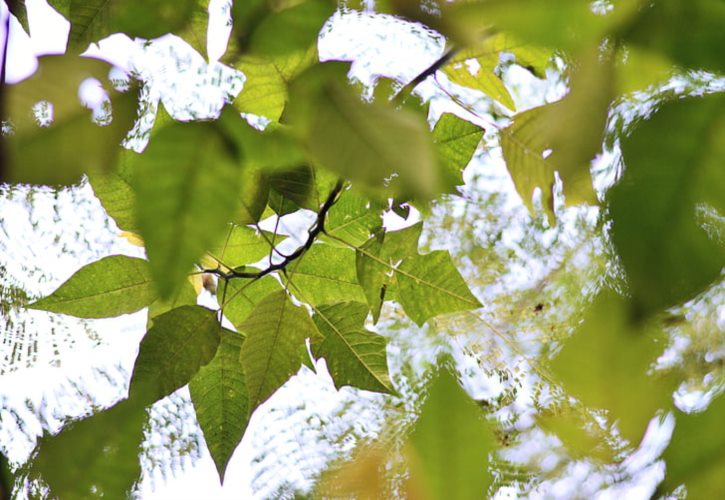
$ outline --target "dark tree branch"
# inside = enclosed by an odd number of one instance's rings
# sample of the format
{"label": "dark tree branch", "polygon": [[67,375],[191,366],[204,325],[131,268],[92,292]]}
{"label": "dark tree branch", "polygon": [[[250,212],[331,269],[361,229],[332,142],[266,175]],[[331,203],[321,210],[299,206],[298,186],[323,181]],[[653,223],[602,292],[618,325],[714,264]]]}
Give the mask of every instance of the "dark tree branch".
{"label": "dark tree branch", "polygon": [[447,50],[441,57],[419,74],[411,81],[402,88],[398,92],[393,98],[393,102],[399,103],[409,96],[416,87],[430,76],[434,74],[454,57],[459,52],[460,48],[455,46]]}
{"label": "dark tree branch", "polygon": [[220,269],[204,269],[203,272],[215,275],[222,279],[227,280],[237,278],[242,278],[256,280],[276,271],[284,271],[290,263],[301,257],[312,245],[318,236],[325,231],[324,226],[324,222],[328,212],[336,202],[343,188],[344,184],[340,178],[328,196],[317,215],[315,222],[308,231],[308,236],[306,241],[292,253],[288,255],[280,262],[270,264],[267,268],[254,272],[243,272],[232,269],[226,273]]}

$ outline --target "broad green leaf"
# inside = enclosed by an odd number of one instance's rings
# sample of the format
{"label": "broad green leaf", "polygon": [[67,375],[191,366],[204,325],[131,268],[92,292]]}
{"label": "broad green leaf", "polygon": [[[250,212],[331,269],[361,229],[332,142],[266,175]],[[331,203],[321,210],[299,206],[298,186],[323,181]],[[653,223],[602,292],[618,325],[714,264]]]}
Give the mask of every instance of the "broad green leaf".
{"label": "broad green leaf", "polygon": [[484,130],[478,126],[449,113],[443,113],[433,129],[433,138],[443,167],[446,180],[446,184],[450,184],[452,188],[463,184],[462,171],[470,162],[483,136]]}
{"label": "broad green leaf", "polygon": [[207,45],[207,38],[209,15],[208,8],[209,4],[209,0],[195,0],[193,8],[192,8],[186,23],[183,29],[175,32],[200,54],[205,58],[208,58]]}
{"label": "broad green leaf", "polygon": [[[244,226],[237,226],[235,225],[230,227],[226,236],[208,251],[209,254],[212,258],[228,267],[232,268],[254,263],[258,261],[269,254],[271,249],[269,241],[272,241],[273,233],[265,232],[265,236],[254,229]],[[278,235],[274,239],[275,243],[279,243],[285,239],[285,236]]]}
{"label": "broad green leaf", "polygon": [[336,2],[329,0],[302,0],[290,4],[290,7],[272,11],[256,26],[250,40],[249,51],[255,55],[270,56],[282,56],[304,50],[316,42],[320,31],[323,25],[334,13],[336,6]]}
{"label": "broad green leaf", "polygon": [[221,482],[223,483],[226,467],[234,451],[240,442],[248,424],[248,399],[247,388],[240,359],[240,352],[244,337],[240,333],[222,329],[220,342],[216,355],[209,364],[202,367],[189,384],[189,389],[199,425],[202,429],[207,446],[216,466]]}
{"label": "broad green leaf", "polygon": [[291,264],[288,273],[289,279],[293,284],[295,293],[302,301],[317,305],[348,301],[365,302],[365,296],[357,281],[355,267],[355,251],[322,243],[314,245],[299,259],[298,263]]}
{"label": "broad green leaf", "polygon": [[107,213],[115,222],[119,229],[123,231],[138,233],[135,216],[135,194],[131,186],[126,179],[117,173],[113,172],[105,173],[88,174],[88,179],[94,193]]}
{"label": "broad green leaf", "polygon": [[403,307],[406,313],[419,327],[430,318],[442,314],[474,309],[481,307],[480,302],[473,296],[465,282],[456,268],[448,252],[440,250],[427,254],[407,257],[396,270],[398,286],[397,291],[397,299]]}
{"label": "broad green leaf", "polygon": [[152,325],[141,342],[130,383],[129,394],[131,398],[142,398],[150,403],[167,396],[188,383],[200,369],[214,358],[220,341],[220,326],[216,318],[217,312],[195,305],[186,305],[155,317]]}
{"label": "broad green leaf", "polygon": [[611,61],[601,62],[596,50],[584,56],[572,77],[571,90],[562,100],[522,112],[514,117],[512,125],[501,131],[500,140],[504,158],[517,191],[528,208],[533,213],[532,195],[537,186],[542,192],[542,204],[551,224],[554,220],[553,203],[554,173],[558,172],[563,184],[563,190],[568,206],[582,203],[596,204],[597,200],[590,174],[590,164],[601,148],[612,88]]}
{"label": "broad green leaf", "polygon": [[571,49],[597,44],[609,30],[613,30],[625,23],[637,12],[640,2],[636,0],[615,0],[610,3],[611,7],[604,12],[595,10],[589,2],[577,0],[559,0],[553,9],[550,0],[488,0],[481,1],[453,3],[446,13],[449,23],[454,26],[457,32],[467,32],[469,37],[476,41],[484,27],[494,26],[496,30],[513,34],[522,41],[552,47]]}
{"label": "broad green leaf", "polygon": [[243,168],[242,173],[240,197],[238,208],[232,220],[238,224],[249,224],[258,223],[268,203],[269,191],[269,187],[265,177],[261,170],[250,168]]}
{"label": "broad green leaf", "polygon": [[[312,168],[307,166],[303,166],[292,170],[285,171],[273,172],[267,175],[267,180],[272,191],[270,194],[270,207],[276,211],[280,216],[300,208],[306,208],[316,211],[319,209],[319,196],[315,182],[315,174]],[[276,194],[292,202],[292,206],[285,206],[283,202],[274,196]]]}
{"label": "broad green leaf", "polygon": [[[241,324],[245,321],[256,305],[264,298],[274,292],[280,290],[280,284],[273,276],[266,276],[257,280],[243,279],[231,279],[225,285],[221,285],[217,297],[223,310],[224,314],[237,329],[241,328]],[[226,290],[221,288],[226,285]]]}
{"label": "broad green leaf", "polygon": [[31,464],[30,477],[39,476],[47,484],[52,498],[126,498],[140,478],[142,468],[139,461],[145,426],[148,418],[142,400],[125,400],[86,419],[65,426],[58,435],[41,437],[36,448],[37,454]]}
{"label": "broad green leaf", "polygon": [[323,338],[315,339],[312,344],[312,352],[315,357],[324,357],[335,385],[339,389],[345,385],[367,390],[387,393],[393,391],[388,372],[385,337],[365,329],[364,324],[369,309],[365,304],[354,302],[345,302],[332,305],[319,306],[313,318]]}
{"label": "broad green leaf", "polygon": [[617,422],[621,434],[635,446],[639,443],[649,421],[659,409],[669,407],[674,386],[667,380],[656,380],[649,376],[648,372],[662,350],[662,345],[657,345],[658,331],[647,328],[631,326],[624,300],[605,290],[595,301],[586,314],[583,323],[566,343],[554,363],[553,371],[569,393],[587,406],[609,410],[613,422]]}
{"label": "broad green leaf", "polygon": [[488,468],[489,461],[488,456],[495,448],[494,434],[483,418],[482,412],[460,386],[455,377],[443,368],[440,373],[429,386],[428,395],[421,409],[420,416],[410,436],[409,461],[411,468],[410,480],[426,499],[435,500],[451,499],[462,500],[468,499],[473,500],[487,497],[487,490],[492,481]]}
{"label": "broad green leaf", "polygon": [[[370,237],[372,231],[382,226],[381,207],[352,191],[345,191],[329,211],[325,223],[325,234],[344,240],[348,244],[355,246],[362,246]],[[325,240],[334,243],[335,240]]]}
{"label": "broad green leaf", "polygon": [[187,25],[198,4],[198,0],[179,0],[172,2],[168,0],[158,0],[151,5],[147,2],[140,0],[49,0],[49,4],[67,17],[71,24],[68,45],[68,51],[79,53],[85,50],[91,42],[96,42],[112,34],[121,32],[133,37],[152,39],[171,32],[175,32]]}
{"label": "broad green leaf", "polygon": [[309,49],[282,56],[270,57],[244,56],[235,67],[244,73],[245,81],[242,90],[233,103],[234,107],[242,113],[249,113],[265,117],[273,121],[278,121],[289,99],[288,88],[288,82],[317,61],[317,48],[315,44]]}
{"label": "broad green leaf", "polygon": [[378,321],[383,301],[391,299],[390,290],[394,274],[393,269],[406,257],[417,255],[418,242],[422,229],[422,222],[399,231],[386,232],[371,239],[358,250],[356,256],[356,275],[359,283],[363,290],[372,314],[374,324]]}
{"label": "broad green leaf", "polygon": [[630,27],[625,39],[644,48],[671,58],[674,62],[687,68],[708,70],[721,73],[725,72],[725,61],[723,60],[721,48],[725,45],[725,32],[722,28],[725,22],[725,5],[721,2],[709,0],[692,0],[685,2],[674,0],[659,0],[660,1],[645,4],[639,17]]}
{"label": "broad green leaf", "polygon": [[348,64],[336,62],[317,65],[292,83],[291,100],[286,115],[314,160],[322,166],[368,189],[381,189],[386,187],[386,180],[396,172],[399,177],[392,183],[396,189],[425,199],[439,193],[441,177],[430,132],[423,116],[407,110],[397,110],[387,103],[364,103],[348,84],[346,76]]}
{"label": "broad green leaf", "polygon": [[284,290],[270,294],[258,303],[250,315],[239,328],[246,334],[246,339],[241,349],[240,358],[244,370],[249,396],[249,414],[265,401],[293,375],[298,371],[302,363],[303,347],[307,338],[313,338],[320,335],[314,323],[305,309],[293,305]]}
{"label": "broad green leaf", "polygon": [[670,491],[684,483],[687,489],[687,498],[721,498],[725,492],[725,435],[722,430],[725,419],[725,396],[719,395],[705,411],[692,414],[677,413],[675,427],[672,438],[663,456],[666,463],[665,487]]}
{"label": "broad green leaf", "polygon": [[[111,66],[106,62],[96,59],[67,56],[44,56],[39,59],[39,67],[32,76],[18,83],[4,88],[7,117],[10,121],[10,133],[2,138],[8,161],[8,165],[0,181],[15,183],[66,185],[77,183],[85,172],[99,171],[110,172],[115,166],[121,149],[120,144],[136,117],[136,92],[132,90],[122,95],[115,91],[109,83],[108,77]],[[88,79],[94,79],[101,83],[109,98],[113,114],[110,118],[104,113],[100,117],[105,125],[93,123],[93,112],[82,104],[78,98],[79,86]],[[37,104],[48,113],[41,126],[33,111]],[[52,122],[48,124],[45,120],[52,116]]]}
{"label": "broad green leaf", "polygon": [[83,318],[100,318],[111,317],[134,312],[152,303],[157,297],[147,260],[120,255],[113,255],[99,260],[85,266],[79,270],[50,295],[30,304],[29,308],[71,315]]}
{"label": "broad green leaf", "polygon": [[147,326],[147,331],[153,324],[153,319],[173,309],[186,305],[196,305],[198,293],[188,278],[182,285],[178,292],[169,300],[158,299],[149,305],[148,309]]}
{"label": "broad green leaf", "polygon": [[479,91],[513,111],[516,109],[513,99],[509,93],[502,80],[493,72],[493,68],[486,67],[479,62],[479,67],[473,74],[466,63],[460,63],[454,63],[445,67],[444,72],[453,83]]}
{"label": "broad green leaf", "polygon": [[622,140],[622,153],[626,168],[621,180],[609,193],[609,210],[612,221],[612,239],[624,267],[637,312],[647,314],[690,299],[721,278],[721,271],[725,263],[725,248],[721,237],[707,232],[707,213],[716,220],[725,213],[725,172],[722,162],[725,157],[725,97],[720,94],[703,97],[695,97],[667,103],[648,120],[641,124]]}
{"label": "broad green leaf", "polygon": [[239,200],[241,170],[236,151],[214,123],[206,122],[172,123],[159,130],[143,153],[134,158],[134,186],[137,196],[136,214],[138,227],[145,242],[151,268],[161,296],[167,299],[179,287],[192,267],[210,246],[215,244],[223,237],[227,222],[233,215]]}

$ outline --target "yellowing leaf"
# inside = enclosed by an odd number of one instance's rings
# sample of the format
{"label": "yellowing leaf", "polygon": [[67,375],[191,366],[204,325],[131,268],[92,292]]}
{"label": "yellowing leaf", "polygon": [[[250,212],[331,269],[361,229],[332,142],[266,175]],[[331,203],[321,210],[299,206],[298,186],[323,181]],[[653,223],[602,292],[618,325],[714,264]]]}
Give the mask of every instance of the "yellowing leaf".
{"label": "yellowing leaf", "polygon": [[157,297],[147,260],[120,255],[114,255],[99,260],[83,267],[51,294],[29,305],[29,308],[55,312],[85,318],[102,318],[131,313],[151,304]]}
{"label": "yellowing leaf", "polygon": [[502,80],[491,70],[484,67],[479,67],[473,74],[465,63],[455,63],[445,67],[443,71],[453,83],[482,92],[491,98],[500,103],[510,110],[515,111],[516,108],[513,99],[506,88]]}

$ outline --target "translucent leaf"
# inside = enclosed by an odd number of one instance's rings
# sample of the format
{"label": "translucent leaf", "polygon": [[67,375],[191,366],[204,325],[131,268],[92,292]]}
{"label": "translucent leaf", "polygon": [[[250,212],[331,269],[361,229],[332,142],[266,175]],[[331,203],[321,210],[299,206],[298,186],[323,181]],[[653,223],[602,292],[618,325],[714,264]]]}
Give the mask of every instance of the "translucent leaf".
{"label": "translucent leaf", "polygon": [[672,438],[663,456],[666,463],[665,487],[671,490],[683,483],[687,486],[687,498],[720,498],[725,491],[725,435],[722,431],[723,422],[725,422],[725,398],[721,395],[710,404],[707,409],[699,413],[691,414],[677,413],[676,424]]}
{"label": "translucent leaf", "polygon": [[150,403],[167,396],[188,383],[201,367],[210,362],[214,357],[220,341],[220,326],[216,318],[217,312],[195,305],[187,305],[172,310],[154,318],[153,325],[147,332],[140,345],[130,384],[129,393],[130,398],[142,398]]}
{"label": "translucent leaf", "polygon": [[429,499],[478,499],[487,497],[487,490],[492,481],[488,468],[488,456],[495,448],[495,438],[485,421],[481,411],[460,386],[455,377],[444,369],[432,382],[420,414],[410,437],[409,461],[411,469],[410,481],[415,489]]}
{"label": "translucent leaf", "polygon": [[159,130],[153,137],[144,153],[134,158],[134,188],[137,194],[137,223],[145,242],[152,271],[162,297],[167,298],[179,287],[194,264],[210,246],[214,245],[224,236],[227,223],[234,213],[239,200],[241,173],[236,151],[214,123],[208,122],[173,123]]}
{"label": "translucent leaf", "polygon": [[365,302],[365,297],[362,290],[358,284],[355,269],[355,251],[326,244],[315,244],[300,258],[299,263],[293,263],[288,270],[289,279],[295,286],[294,291],[299,294],[301,300],[316,305],[348,301]]}
{"label": "translucent leaf", "polygon": [[[294,204],[293,207],[306,208],[316,211],[319,207],[319,195],[316,188],[314,171],[309,167],[304,166],[291,170],[271,173],[267,175],[267,180],[272,190]],[[274,202],[274,198],[270,196],[270,207],[274,209],[278,214],[283,215],[297,209],[280,209],[280,201]]]}
{"label": "translucent leaf", "polygon": [[650,368],[661,352],[663,347],[657,345],[657,332],[630,325],[624,300],[607,291],[597,298],[586,314],[583,323],[566,343],[554,363],[552,370],[570,394],[592,408],[606,409],[610,411],[612,420],[617,422],[621,434],[635,446],[639,443],[649,421],[660,408],[669,408],[674,387],[668,380],[657,381],[648,375]]}
{"label": "translucent leaf", "polygon": [[189,16],[185,27],[175,32],[200,54],[205,58],[208,58],[207,47],[207,38],[209,15],[208,10],[209,0],[195,0],[195,4]]}
{"label": "translucent leaf", "polygon": [[[353,191],[345,191],[329,211],[325,223],[325,233],[343,240],[347,243],[356,247],[364,244],[370,237],[372,231],[382,225],[381,208]],[[335,243],[330,238],[329,243]]]}
{"label": "translucent leaf", "polygon": [[297,131],[313,158],[322,166],[362,186],[373,189],[383,189],[387,181],[395,172],[400,177],[393,183],[395,189],[425,198],[435,195],[439,190],[441,180],[430,132],[422,116],[407,110],[397,110],[387,103],[364,103],[347,83],[347,63],[322,63],[296,80],[291,87],[291,99],[289,109],[289,122]]}
{"label": "translucent leaf", "polygon": [[220,286],[226,286],[226,290],[222,290],[216,295],[220,302],[223,298],[223,310],[224,314],[238,330],[256,305],[264,298],[274,292],[280,290],[280,284],[273,276],[266,276],[258,280],[240,279],[232,279]]}
{"label": "translucent leaf", "polygon": [[167,300],[158,299],[149,305],[147,321],[147,329],[151,328],[154,318],[179,307],[186,305],[196,305],[198,294],[192,282],[191,277],[184,282],[179,290],[171,299]]}
{"label": "translucent leaf", "polygon": [[189,389],[199,425],[202,429],[207,446],[214,461],[222,484],[227,465],[234,451],[240,442],[248,424],[248,399],[247,388],[240,360],[240,352],[244,337],[239,333],[222,328],[220,343],[215,357],[210,363],[202,367],[189,384]]}
{"label": "translucent leaf", "polygon": [[389,392],[393,390],[388,373],[386,346],[387,342],[385,337],[365,329],[364,324],[369,309],[365,304],[353,302],[344,302],[332,305],[320,306],[313,317],[316,325],[324,338],[316,339],[312,345],[312,352],[315,357],[324,357],[336,388],[346,385],[362,389],[379,392]]}
{"label": "translucent leaf", "polygon": [[67,17],[71,24],[68,45],[68,51],[79,53],[85,50],[91,42],[96,42],[112,34],[121,32],[133,37],[149,39],[156,38],[167,33],[174,32],[185,26],[197,7],[198,0],[188,0],[172,1],[164,0],[156,1],[150,9],[148,2],[138,0],[50,0],[49,4]]}
{"label": "translucent leaf", "polygon": [[721,164],[725,154],[725,99],[721,94],[674,101],[666,105],[622,140],[622,152],[626,168],[621,180],[609,193],[609,204],[612,221],[612,240],[621,258],[637,311],[646,314],[690,299],[721,278],[721,271],[725,263],[725,247],[722,237],[707,230],[707,213],[712,212],[715,221],[725,213],[725,170]]}
{"label": "translucent leaf", "polygon": [[533,213],[532,195],[537,186],[542,192],[542,203],[551,224],[554,219],[553,205],[554,173],[558,172],[563,184],[563,190],[568,206],[583,203],[596,204],[597,200],[590,174],[590,163],[601,149],[604,131],[612,90],[611,61],[599,61],[599,54],[594,51],[585,56],[572,77],[571,90],[562,100],[522,112],[514,117],[512,125],[501,131],[500,141],[505,161],[517,191],[528,208]]}
{"label": "translucent leaf", "polygon": [[454,186],[463,185],[462,171],[469,163],[483,136],[484,130],[478,126],[449,113],[443,113],[433,129],[433,136],[444,171],[448,183]]}
{"label": "translucent leaf", "polygon": [[516,107],[514,102],[503,82],[493,71],[483,67],[479,67],[475,73],[472,73],[467,65],[463,63],[455,63],[445,67],[444,72],[453,83],[476,90],[480,91],[496,101],[500,103],[510,110],[515,111]]}
{"label": "translucent leaf", "polygon": [[240,358],[245,374],[249,396],[249,410],[250,414],[265,401],[294,374],[298,371],[302,363],[303,347],[307,338],[313,338],[319,335],[315,324],[304,309],[293,305],[283,290],[269,295],[259,302],[253,311],[240,327],[246,335],[246,339],[241,349]]}
{"label": "translucent leaf", "polygon": [[157,296],[147,260],[121,255],[106,257],[85,266],[78,271],[50,295],[30,304],[29,308],[71,315],[84,318],[100,318],[111,317],[134,312],[152,303]]}
{"label": "translucent leaf", "polygon": [[421,325],[430,318],[442,314],[474,309],[481,307],[480,302],[473,296],[465,282],[456,268],[448,252],[440,250],[423,255],[407,257],[396,270],[398,285],[397,292],[397,299],[403,307],[406,313],[416,324]]}
{"label": "translucent leaf", "polygon": [[356,252],[356,273],[358,281],[363,290],[372,314],[374,323],[378,321],[383,301],[391,299],[389,291],[393,278],[393,269],[406,257],[417,255],[418,242],[422,229],[422,222],[399,231],[386,232],[371,239]]}
{"label": "translucent leaf", "polygon": [[31,476],[39,475],[48,486],[53,498],[125,498],[140,478],[141,470],[139,459],[145,426],[148,417],[141,400],[125,400],[88,418],[68,425],[59,434],[52,436],[43,436],[36,447],[37,453],[31,465]]}
{"label": "translucent leaf", "polygon": [[[2,137],[7,156],[8,166],[1,181],[16,183],[59,185],[69,185],[79,182],[83,173],[90,171],[110,172],[115,168],[121,148],[120,144],[136,117],[136,91],[120,94],[113,89],[108,80],[110,65],[101,60],[68,56],[45,56],[40,58],[38,70],[30,77],[16,84],[6,86],[4,99],[7,104],[7,116],[10,120],[10,133]],[[112,108],[111,122],[102,126],[93,122],[94,113],[80,102],[78,96],[80,83],[92,78],[102,83],[110,101],[104,106]],[[35,115],[34,109],[41,109],[41,119]]]}
{"label": "translucent leaf", "polygon": [[[267,232],[263,235],[257,231],[245,226],[232,226],[228,231],[228,235],[219,242],[208,251],[209,255],[219,262],[231,268],[254,263],[258,261],[269,254],[271,249],[269,241],[272,239],[273,233]],[[279,243],[286,237],[277,235],[274,242]]]}
{"label": "translucent leaf", "polygon": [[316,44],[310,49],[282,56],[270,57],[245,56],[234,66],[245,74],[246,79],[242,90],[233,103],[234,107],[243,113],[249,113],[265,117],[276,122],[279,118],[288,101],[288,82],[317,61],[317,49]]}
{"label": "translucent leaf", "polygon": [[111,172],[106,174],[102,173],[92,174],[88,175],[89,182],[96,196],[99,200],[109,216],[113,218],[118,228],[124,231],[138,233],[135,217],[135,194],[131,186],[127,180],[117,173]]}

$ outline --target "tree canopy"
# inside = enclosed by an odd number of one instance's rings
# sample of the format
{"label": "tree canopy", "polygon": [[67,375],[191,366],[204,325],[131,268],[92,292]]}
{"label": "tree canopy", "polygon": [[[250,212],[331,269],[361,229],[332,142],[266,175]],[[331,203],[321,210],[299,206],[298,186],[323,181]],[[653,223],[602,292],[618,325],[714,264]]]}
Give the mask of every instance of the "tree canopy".
{"label": "tree canopy", "polygon": [[[665,474],[653,495],[686,491],[689,498],[715,498],[725,493],[722,272],[725,264],[725,98],[723,94],[725,4],[720,1],[559,0],[411,1],[235,0],[230,7],[231,35],[221,62],[245,75],[242,88],[214,118],[178,120],[168,106],[148,107],[147,83],[140,74],[119,76],[111,63],[81,53],[114,32],[149,40],[171,32],[207,55],[208,1],[49,0],[49,4],[71,22],[66,54],[39,57],[35,74],[14,84],[2,82],[2,129],[0,183],[61,188],[87,183],[122,235],[143,247],[145,257],[112,254],[83,266],[47,296],[7,301],[8,305],[96,320],[147,310],[148,318],[125,398],[42,437],[23,467],[8,467],[0,454],[0,490],[57,498],[126,497],[141,477],[140,453],[151,406],[186,386],[220,481],[255,412],[301,369],[324,359],[334,385],[396,396],[401,389],[390,371],[385,317],[391,309],[417,326],[462,322],[469,335],[503,322],[525,331],[527,317],[507,317],[484,278],[467,272],[464,259],[503,262],[514,259],[431,247],[421,233],[443,203],[464,199],[464,171],[476,154],[500,155],[533,227],[556,229],[576,207],[590,206],[596,221],[585,228],[598,242],[599,275],[584,274],[569,291],[531,290],[532,314],[576,304],[563,334],[534,355],[542,368],[531,417],[537,430],[557,438],[568,454],[611,469],[624,465],[655,420],[675,417],[673,435],[663,454]],[[481,401],[459,383],[460,355],[448,346],[428,378],[426,394],[401,433],[366,442],[320,476],[310,495],[324,497],[482,498],[512,484],[523,490],[548,476],[546,467],[517,464],[505,454],[512,442],[536,438],[505,420],[505,401]],[[369,89],[350,79],[352,60],[320,60],[317,43],[333,17],[356,11],[400,20],[445,39],[441,54],[410,81],[380,74]],[[513,65],[533,79],[559,78],[566,90],[561,97],[539,106],[517,109],[515,82],[503,75]],[[435,80],[456,111],[434,112],[418,86]],[[692,412],[675,397],[695,378],[708,408]],[[79,87],[89,81],[104,92],[99,107],[79,101]],[[295,213],[309,224],[297,235],[282,232],[278,221]],[[701,350],[679,353],[679,362],[664,362],[678,337]],[[24,0],[6,1],[11,14],[30,31]],[[604,158],[610,159],[613,183],[598,182],[596,173]],[[454,229],[464,235],[476,222],[498,228],[505,220],[465,221]],[[468,97],[484,100],[490,112],[482,117]],[[212,293],[219,307],[198,305],[202,293]],[[150,118],[154,127],[144,136],[139,125]]]}

